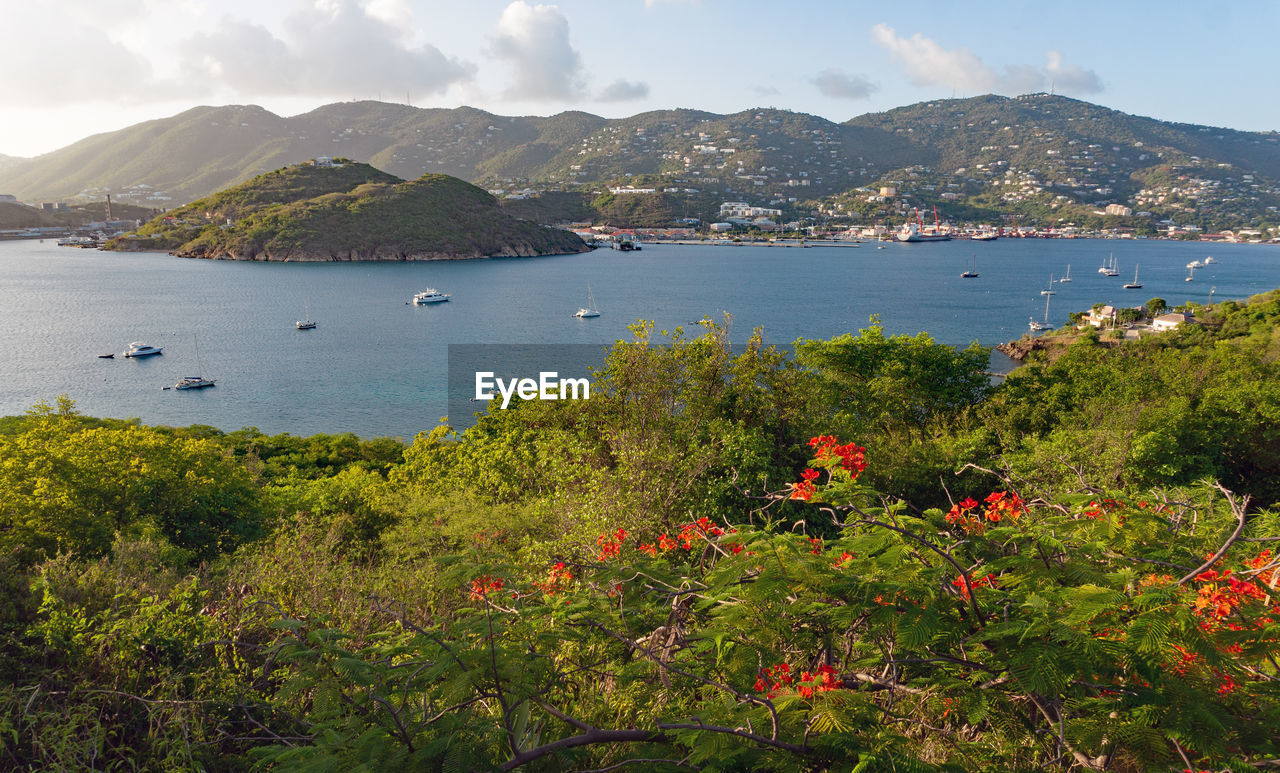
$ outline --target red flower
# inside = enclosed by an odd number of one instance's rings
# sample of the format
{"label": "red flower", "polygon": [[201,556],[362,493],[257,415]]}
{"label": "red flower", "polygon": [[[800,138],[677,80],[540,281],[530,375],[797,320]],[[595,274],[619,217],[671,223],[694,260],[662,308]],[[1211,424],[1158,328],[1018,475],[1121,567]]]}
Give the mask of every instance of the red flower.
{"label": "red flower", "polygon": [[488,575],[484,575],[471,581],[471,585],[470,600],[483,600],[492,592],[500,591],[503,587],[504,581],[500,578],[494,578]]}
{"label": "red flower", "polygon": [[809,481],[801,481],[803,482],[790,484],[792,489],[790,496],[791,499],[796,499],[804,501],[808,501],[816,493],[816,489],[813,483]]}

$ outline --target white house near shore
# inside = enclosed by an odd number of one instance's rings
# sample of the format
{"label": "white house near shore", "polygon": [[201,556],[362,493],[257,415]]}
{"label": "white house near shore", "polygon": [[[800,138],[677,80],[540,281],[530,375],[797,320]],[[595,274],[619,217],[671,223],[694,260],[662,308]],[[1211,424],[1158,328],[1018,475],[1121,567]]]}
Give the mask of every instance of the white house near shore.
{"label": "white house near shore", "polygon": [[1185,323],[1195,323],[1194,315],[1187,313],[1173,312],[1161,315],[1155,318],[1152,323],[1152,327],[1153,331],[1161,332],[1171,330]]}

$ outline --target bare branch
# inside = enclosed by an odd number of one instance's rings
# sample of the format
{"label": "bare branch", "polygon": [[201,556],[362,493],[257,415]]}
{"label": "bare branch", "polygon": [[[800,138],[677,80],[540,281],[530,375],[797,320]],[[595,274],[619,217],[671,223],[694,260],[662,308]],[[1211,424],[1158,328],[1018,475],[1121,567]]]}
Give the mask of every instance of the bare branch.
{"label": "bare branch", "polygon": [[1232,492],[1228,490],[1220,484],[1214,484],[1222,492],[1238,521],[1237,527],[1232,534],[1215,553],[1208,558],[1203,564],[1179,580],[1177,585],[1183,585],[1211,568],[1229,549],[1240,537],[1247,522],[1246,509],[1250,498],[1246,495],[1243,500],[1237,501]]}

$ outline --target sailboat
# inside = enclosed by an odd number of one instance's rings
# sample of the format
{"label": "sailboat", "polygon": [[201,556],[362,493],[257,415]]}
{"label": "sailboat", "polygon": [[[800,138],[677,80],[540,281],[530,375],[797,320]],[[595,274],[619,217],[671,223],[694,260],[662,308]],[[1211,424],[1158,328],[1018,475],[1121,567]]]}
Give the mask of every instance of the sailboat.
{"label": "sailboat", "polygon": [[1144,286],[1138,282],[1138,267],[1139,266],[1135,265],[1135,275],[1132,283],[1128,283],[1123,285],[1124,289],[1140,289]]}
{"label": "sailboat", "polygon": [[1183,281],[1189,282],[1193,281],[1195,268],[1188,265],[1188,274]]}
{"label": "sailboat", "polygon": [[1055,294],[1055,292],[1052,288],[1054,281],[1052,273],[1050,276],[1048,289],[1042,290],[1040,295],[1045,295],[1047,296]]}
{"label": "sailboat", "polygon": [[1030,318],[1029,327],[1031,331],[1036,332],[1051,329],[1052,326],[1049,322],[1049,309],[1052,294],[1046,294],[1046,302],[1044,320],[1043,322],[1038,322],[1032,317]]}
{"label": "sailboat", "polygon": [[979,273],[976,269],[976,253],[973,257],[973,264],[971,269],[967,270],[961,274],[962,278],[975,278],[979,277]]}
{"label": "sailboat", "polygon": [[181,390],[197,389],[215,386],[214,380],[204,378],[198,348],[198,342],[193,334],[193,342],[197,364],[197,368],[199,375],[185,377],[179,380],[173,387],[174,389]]}
{"label": "sailboat", "polygon": [[582,319],[596,317],[600,316],[600,312],[596,308],[596,306],[589,282],[588,285],[588,302],[587,306],[578,310],[573,316]]}
{"label": "sailboat", "polygon": [[309,301],[305,306],[306,313],[304,319],[296,322],[296,329],[301,330],[307,330],[316,328],[316,323],[310,320],[309,311]]}
{"label": "sailboat", "polygon": [[1066,273],[1063,277],[1058,280],[1059,283],[1070,283],[1072,280],[1070,276],[1070,263],[1068,266]]}
{"label": "sailboat", "polygon": [[1108,277],[1114,277],[1118,276],[1118,272],[1116,268],[1116,263],[1113,252],[1109,258],[1099,270],[1102,275]]}

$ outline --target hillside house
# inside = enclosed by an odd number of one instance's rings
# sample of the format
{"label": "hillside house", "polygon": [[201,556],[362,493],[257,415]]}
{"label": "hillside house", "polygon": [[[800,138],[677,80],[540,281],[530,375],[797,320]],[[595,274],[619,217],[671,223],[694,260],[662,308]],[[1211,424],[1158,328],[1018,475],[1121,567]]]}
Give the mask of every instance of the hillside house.
{"label": "hillside house", "polygon": [[1183,324],[1196,322],[1191,313],[1171,312],[1156,317],[1152,324],[1153,331],[1160,332],[1172,330]]}

